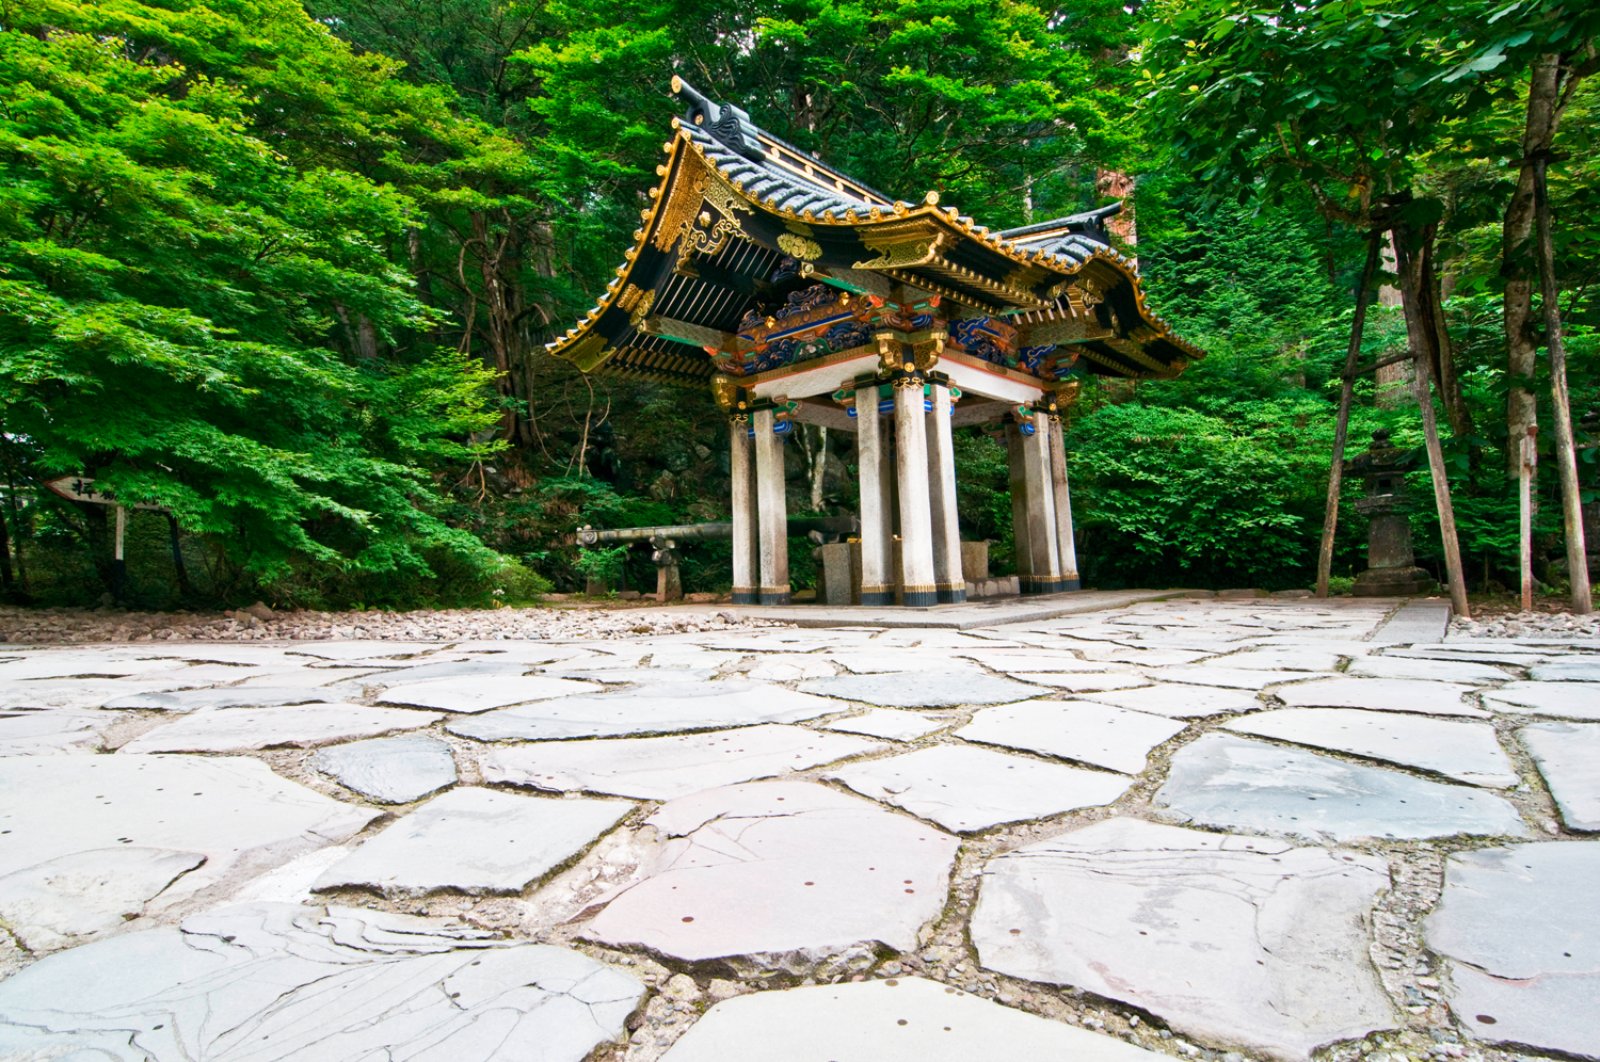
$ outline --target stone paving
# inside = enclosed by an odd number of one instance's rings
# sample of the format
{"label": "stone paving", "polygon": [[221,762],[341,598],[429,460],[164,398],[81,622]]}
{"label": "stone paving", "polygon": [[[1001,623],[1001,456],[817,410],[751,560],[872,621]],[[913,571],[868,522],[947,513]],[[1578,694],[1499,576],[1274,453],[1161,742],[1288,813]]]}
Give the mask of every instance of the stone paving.
{"label": "stone paving", "polygon": [[1056,1058],[1119,1062],[1148,1058],[1507,1062],[1533,1054],[1600,1060],[1600,640],[1445,637],[1437,604],[1078,596],[1066,614],[1046,603],[930,613],[930,626],[853,615],[851,628],[716,626],[611,639],[273,642],[0,648],[0,1059],[239,1059],[853,1060]]}

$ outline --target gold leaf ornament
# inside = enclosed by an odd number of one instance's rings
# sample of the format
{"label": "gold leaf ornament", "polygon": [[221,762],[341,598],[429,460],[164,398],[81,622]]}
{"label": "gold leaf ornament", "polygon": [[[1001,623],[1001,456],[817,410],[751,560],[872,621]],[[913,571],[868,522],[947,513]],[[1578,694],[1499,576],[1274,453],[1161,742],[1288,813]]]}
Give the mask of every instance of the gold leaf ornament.
{"label": "gold leaf ornament", "polygon": [[802,261],[815,261],[821,257],[822,249],[816,241],[793,233],[785,232],[777,236],[777,243],[780,249],[786,253]]}

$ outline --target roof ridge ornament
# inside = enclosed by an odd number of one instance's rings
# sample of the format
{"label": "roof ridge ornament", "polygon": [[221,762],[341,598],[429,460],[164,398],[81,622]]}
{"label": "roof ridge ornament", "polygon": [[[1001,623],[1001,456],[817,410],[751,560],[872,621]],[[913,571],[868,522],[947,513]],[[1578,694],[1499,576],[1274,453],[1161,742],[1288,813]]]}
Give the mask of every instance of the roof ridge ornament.
{"label": "roof ridge ornament", "polygon": [[673,74],[670,84],[673,94],[686,100],[688,104],[685,120],[703,128],[720,142],[745,158],[757,161],[763,158],[764,152],[757,135],[758,131],[747,112],[731,104],[716,102],[683,80],[678,74]]}

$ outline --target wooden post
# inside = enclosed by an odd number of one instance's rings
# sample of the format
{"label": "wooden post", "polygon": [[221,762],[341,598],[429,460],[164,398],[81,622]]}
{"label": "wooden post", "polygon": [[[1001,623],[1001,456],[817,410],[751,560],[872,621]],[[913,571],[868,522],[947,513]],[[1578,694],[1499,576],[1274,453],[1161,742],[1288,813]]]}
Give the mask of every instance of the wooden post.
{"label": "wooden post", "polygon": [[931,385],[932,409],[927,415],[928,476],[930,488],[936,594],[940,603],[959,603],[966,601],[966,587],[962,565],[951,420],[952,406],[949,385],[934,381]]}
{"label": "wooden post", "polygon": [[1081,588],[1076,552],[1064,442],[1064,427],[1059,417],[1052,417],[1050,428],[1050,465],[1056,523],[1056,534],[1061,560],[1061,589],[1076,590]]}
{"label": "wooden post", "polygon": [[1060,554],[1049,448],[1052,425],[1048,416],[1042,410],[1036,412],[1033,418],[1034,433],[1024,437],[1026,471],[1028,479],[1028,509],[1029,541],[1033,556],[1036,592],[1053,593],[1062,589]]}
{"label": "wooden post", "polygon": [[125,540],[127,513],[126,506],[115,505],[114,555],[113,562],[113,597],[120,604],[125,600],[127,584],[125,552]]}
{"label": "wooden post", "polygon": [[889,572],[891,561],[891,532],[887,507],[884,453],[885,443],[883,422],[878,412],[877,384],[873,382],[858,387],[855,398],[857,441],[861,565],[860,604],[867,606],[885,606],[893,603],[894,591]]}
{"label": "wooden post", "polygon": [[1537,425],[1529,425],[1524,436],[1519,441],[1520,452],[1519,473],[1519,506],[1520,520],[1519,535],[1521,606],[1522,612],[1532,612],[1534,592],[1534,580],[1532,566],[1532,484],[1536,467],[1537,455],[1536,443]]}
{"label": "wooden post", "polygon": [[787,547],[786,490],[783,439],[774,432],[775,416],[771,407],[756,411],[753,418],[758,506],[760,583],[759,598],[762,605],[788,605],[791,601]]}
{"label": "wooden post", "polygon": [[938,599],[934,568],[933,537],[931,518],[923,379],[910,373],[894,380],[897,483],[901,529],[902,603],[913,608],[935,605]]}
{"label": "wooden post", "polygon": [[758,524],[752,480],[751,444],[749,436],[749,416],[738,414],[730,418],[730,450],[732,541],[732,600],[734,604],[756,604],[759,600],[758,586],[757,547]]}
{"label": "wooden post", "polygon": [[1377,230],[1368,236],[1369,249],[1357,290],[1355,310],[1342,380],[1341,393],[1332,452],[1328,492],[1326,497],[1324,523],[1319,550],[1316,589],[1316,597],[1328,597],[1332,558],[1341,497],[1343,454],[1346,446],[1354,380],[1359,357],[1367,306],[1366,296],[1380,256],[1380,239]]}
{"label": "wooden post", "polygon": [[1557,468],[1560,481],[1571,607],[1575,614],[1589,614],[1593,609],[1582,515],[1581,492],[1577,472],[1565,354],[1558,300],[1559,294],[1554,273],[1554,256],[1547,186],[1548,152],[1534,156],[1533,172],[1541,294],[1549,354]]}

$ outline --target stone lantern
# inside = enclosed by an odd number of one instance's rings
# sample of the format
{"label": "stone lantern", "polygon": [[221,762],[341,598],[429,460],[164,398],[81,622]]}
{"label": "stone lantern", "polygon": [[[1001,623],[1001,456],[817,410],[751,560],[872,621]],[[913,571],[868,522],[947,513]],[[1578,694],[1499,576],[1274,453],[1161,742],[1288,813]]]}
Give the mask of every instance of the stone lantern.
{"label": "stone lantern", "polygon": [[1365,452],[1345,464],[1347,474],[1360,475],[1366,481],[1366,495],[1355,503],[1356,509],[1369,517],[1368,568],[1357,575],[1352,593],[1357,596],[1394,596],[1437,592],[1438,584],[1430,574],[1416,565],[1408,516],[1411,507],[1405,477],[1414,461],[1414,454],[1390,445],[1390,434],[1386,429],[1373,432],[1373,440]]}

